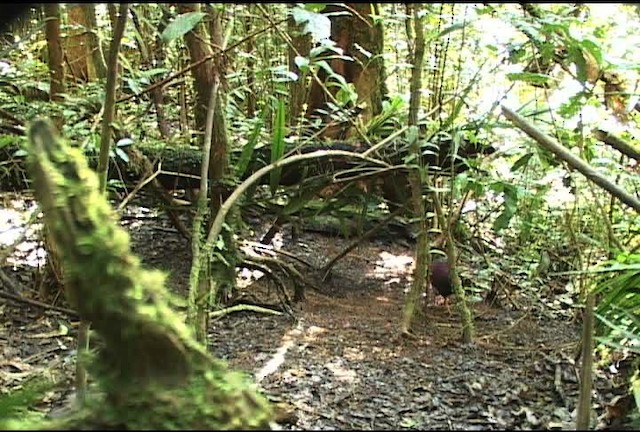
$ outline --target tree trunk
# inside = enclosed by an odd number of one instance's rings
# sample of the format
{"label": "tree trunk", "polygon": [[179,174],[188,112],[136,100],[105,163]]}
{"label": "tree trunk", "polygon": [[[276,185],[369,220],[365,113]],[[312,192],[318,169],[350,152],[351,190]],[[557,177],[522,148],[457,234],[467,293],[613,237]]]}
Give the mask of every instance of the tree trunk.
{"label": "tree trunk", "polygon": [[[46,23],[45,32],[47,41],[48,55],[48,64],[50,75],[50,101],[60,101],[65,90],[63,59],[63,53],[60,35],[60,11],[59,4],[53,3],[44,3],[44,8]],[[45,228],[43,235],[43,239],[46,251],[47,251],[44,275],[40,289],[40,294],[43,299],[48,299],[58,292],[58,289],[64,287],[64,282],[63,271],[58,250],[49,233]],[[52,119],[57,129],[60,131],[64,123],[64,116],[57,116]]]}
{"label": "tree trunk", "polygon": [[62,99],[62,95],[65,91],[63,57],[63,52],[60,34],[60,8],[58,3],[45,3],[44,5],[46,24],[45,30],[47,43],[48,55],[48,65],[51,77],[50,82],[50,100],[58,102]]}
{"label": "tree trunk", "polygon": [[71,73],[77,83],[88,83],[90,79],[88,61],[90,57],[89,46],[89,37],[87,31],[88,25],[82,5],[83,4],[70,4],[68,8],[69,33],[65,41],[65,51],[67,63]]}
{"label": "tree trunk", "polygon": [[[212,61],[207,61],[192,69],[191,70],[194,82],[194,88],[196,96],[196,103],[193,110],[195,117],[196,129],[199,133],[203,133],[205,129],[206,116],[209,98],[214,79],[214,74]],[[208,40],[204,27],[201,22],[192,30],[185,34],[184,39],[190,54],[191,63],[195,63],[212,54],[212,50],[206,41]],[[195,12],[200,10],[199,4],[189,3],[179,3],[178,10],[180,14]]]}
{"label": "tree trunk", "polygon": [[[429,261],[428,257],[429,247],[428,229],[426,217],[424,198],[422,193],[423,177],[428,175],[424,166],[415,164],[410,173],[409,178],[413,216],[418,222],[418,240],[416,246],[414,275],[411,288],[405,302],[402,326],[402,332],[406,334],[410,333],[412,323],[420,296],[425,290],[425,286]],[[414,156],[414,161],[419,162],[421,151],[418,141],[417,127],[418,115],[421,100],[422,72],[424,61],[425,45],[423,16],[419,13],[418,5],[413,4],[413,21],[415,29],[415,49],[412,61],[413,68],[410,86],[411,90],[410,94],[409,125],[413,131],[413,140],[410,144],[411,152]]]}
{"label": "tree trunk", "polygon": [[111,26],[112,32],[113,32],[116,26],[117,21],[118,17],[117,8],[115,3],[107,3],[107,8]]}
{"label": "tree trunk", "polygon": [[95,78],[102,79],[106,77],[106,72],[107,68],[102,48],[98,36],[96,32],[97,26],[95,11],[95,4],[91,3],[85,3],[81,4],[87,25],[88,39],[88,48],[91,53],[91,61],[89,64],[89,74],[92,79]]}
{"label": "tree trunk", "polygon": [[[224,181],[228,172],[229,162],[229,141],[226,124],[226,95],[223,86],[219,86],[213,119],[213,129],[209,171],[209,176],[211,181],[210,200],[210,212],[211,216],[208,226],[209,230],[214,218],[228,194]],[[224,230],[221,235],[226,249],[219,251],[225,259],[213,261],[211,270],[214,287],[212,294],[212,300],[216,303],[230,299],[236,286],[236,278],[235,267],[239,260],[239,256],[232,230]],[[210,29],[212,41],[215,47],[224,49],[223,30],[222,26],[224,10],[215,10],[211,9]],[[214,72],[221,81],[226,74],[226,65],[222,56],[220,61],[216,62],[214,66]],[[233,219],[239,217],[236,210],[233,215],[227,221],[231,227],[237,226],[237,222]]]}
{"label": "tree trunk", "polygon": [[94,376],[103,398],[79,414],[55,420],[37,427],[49,429],[92,429],[97,428],[135,430],[140,429],[264,429],[268,427],[271,413],[266,401],[237,374],[229,371],[221,361],[213,358],[193,339],[189,330],[170,308],[164,273],[142,269],[139,258],[131,254],[128,234],[118,225],[115,215],[100,190],[98,177],[87,165],[81,152],[58,140],[47,122],[35,121],[30,130],[29,167],[34,184],[36,197],[43,209],[44,221],[60,250],[69,283],[66,295],[82,319],[90,322],[103,343],[94,360]]}
{"label": "tree trunk", "polygon": [[[225,56],[221,55],[212,60],[192,69],[196,91],[196,128],[204,133],[204,152],[210,152],[203,156],[203,168],[206,160],[208,167],[207,178],[202,179],[201,195],[206,196],[205,191],[209,190],[209,212],[211,219],[216,216],[224,199],[225,188],[223,182],[228,166],[228,140],[226,128],[225,96],[220,85],[225,75]],[[225,247],[217,253],[224,258],[220,259],[210,256],[200,256],[201,227],[204,217],[199,203],[198,213],[194,219],[193,247],[193,261],[190,279],[190,307],[189,320],[196,330],[199,341],[204,342],[208,325],[208,312],[212,302],[216,302],[222,294],[230,294],[235,286],[235,264],[238,258],[232,231],[225,231],[222,235]],[[192,63],[212,55],[213,51],[205,42],[207,38],[203,26],[200,24],[185,35],[185,41],[190,52]],[[221,25],[224,8],[218,9],[210,8],[209,27],[213,46],[218,50],[224,50],[223,32]],[[200,8],[194,4],[180,4],[180,13],[194,12]],[[207,125],[210,110],[213,110],[211,120],[213,124]],[[214,106],[208,106],[212,101]]]}

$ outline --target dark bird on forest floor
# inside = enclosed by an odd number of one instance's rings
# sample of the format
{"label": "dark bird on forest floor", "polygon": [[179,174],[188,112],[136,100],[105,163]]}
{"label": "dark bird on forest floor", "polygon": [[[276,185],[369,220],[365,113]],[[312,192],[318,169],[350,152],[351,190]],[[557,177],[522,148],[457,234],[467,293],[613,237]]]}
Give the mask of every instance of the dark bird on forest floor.
{"label": "dark bird on forest floor", "polygon": [[448,297],[453,293],[453,286],[451,278],[450,269],[448,262],[446,258],[435,258],[430,265],[430,282],[432,287],[438,295],[442,296],[446,302]]}

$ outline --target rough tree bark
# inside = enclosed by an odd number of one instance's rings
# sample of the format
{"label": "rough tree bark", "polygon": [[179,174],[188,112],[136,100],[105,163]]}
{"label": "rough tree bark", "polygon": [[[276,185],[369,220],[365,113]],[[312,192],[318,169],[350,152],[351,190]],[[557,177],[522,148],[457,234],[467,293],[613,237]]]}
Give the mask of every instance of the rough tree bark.
{"label": "rough tree bark", "polygon": [[50,101],[60,101],[65,90],[63,56],[63,52],[60,34],[60,6],[56,3],[44,3],[44,7],[46,23],[45,31],[47,43],[48,55],[48,65],[51,78],[50,81]]}
{"label": "rough tree bark", "polygon": [[90,57],[89,49],[89,37],[85,29],[88,27],[87,21],[81,4],[72,4],[68,6],[68,11],[67,15],[70,28],[68,35],[65,41],[65,51],[67,64],[72,75],[76,81],[81,83],[90,81],[88,61]]}
{"label": "rough tree bark", "polygon": [[[228,141],[225,116],[224,93],[221,89],[226,67],[224,54],[212,58],[213,50],[207,42],[206,32],[201,22],[184,36],[193,63],[202,63],[197,67],[192,69],[196,94],[195,118],[197,131],[204,132],[203,151],[203,168],[209,172],[202,172],[198,210],[194,222],[194,230],[192,240],[193,262],[190,274],[189,321],[196,331],[196,336],[200,342],[205,342],[208,328],[208,313],[212,303],[218,301],[223,294],[231,292],[235,286],[235,264],[239,259],[231,230],[226,230],[223,234],[224,247],[214,256],[210,254],[199,254],[200,246],[202,223],[206,216],[203,212],[201,201],[208,197],[210,219],[215,217],[224,198],[225,189],[223,183],[228,167]],[[223,9],[210,8],[209,13],[209,28],[213,45],[216,50],[224,51],[221,23]],[[179,10],[182,14],[199,11],[199,4],[180,4]],[[206,57],[213,60],[203,62]]]}
{"label": "rough tree bark", "polygon": [[91,53],[91,61],[89,64],[89,76],[92,78],[96,78],[100,79],[105,78],[107,69],[105,60],[100,41],[96,32],[97,26],[94,3],[83,3],[81,6],[85,16],[88,45],[88,48]]}
{"label": "rough tree bark", "polygon": [[[194,88],[196,95],[196,104],[193,110],[195,118],[196,128],[198,132],[203,133],[205,128],[206,120],[206,116],[210,93],[213,85],[214,77],[213,65],[211,61],[207,61],[200,64],[191,70],[194,81]],[[195,63],[204,58],[211,56],[212,52],[210,47],[207,43],[207,39],[202,22],[186,34],[185,33],[184,39],[190,54],[191,62]],[[191,3],[179,3],[178,10],[180,14],[192,13],[200,10],[199,4]]]}

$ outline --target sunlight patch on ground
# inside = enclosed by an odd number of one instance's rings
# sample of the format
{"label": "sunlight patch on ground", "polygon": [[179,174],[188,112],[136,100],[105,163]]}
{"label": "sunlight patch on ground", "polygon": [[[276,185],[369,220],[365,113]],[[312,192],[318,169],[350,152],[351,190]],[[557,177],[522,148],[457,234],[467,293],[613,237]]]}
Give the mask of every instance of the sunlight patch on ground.
{"label": "sunlight patch on ground", "polygon": [[[304,327],[304,320],[300,320],[295,328],[285,333],[282,339],[282,344],[276,351],[272,357],[260,370],[256,372],[255,377],[256,381],[259,382],[269,375],[277,371],[278,368],[284,363],[286,353],[298,342],[302,339],[307,342],[314,341],[316,340],[318,335],[322,334],[326,331],[324,328],[316,326],[311,326],[305,330]],[[307,343],[299,345],[299,349],[303,349],[309,344]]]}
{"label": "sunlight patch on ground", "polygon": [[[245,288],[257,281],[264,276],[264,272],[256,269],[242,268],[236,272],[236,281],[238,288]],[[284,246],[284,239],[281,233],[279,232],[275,234],[271,244],[267,245],[262,245],[263,252],[275,257],[275,250],[281,250]],[[247,243],[243,243],[239,247],[248,257],[256,257],[260,256],[251,244]]]}
{"label": "sunlight patch on ground", "polygon": [[352,347],[345,347],[343,353],[343,357],[348,360],[353,361],[362,361],[366,359],[367,357],[362,350]]}
{"label": "sunlight patch on ground", "polygon": [[35,232],[41,229],[41,224],[38,223],[27,226],[29,220],[37,207],[35,202],[21,199],[8,199],[3,201],[2,207],[0,207],[0,247],[4,249],[20,241],[15,247],[12,254],[8,256],[6,262],[14,266],[21,265],[25,265],[36,267],[44,265],[44,261],[46,254],[43,248],[39,247],[39,242],[32,240],[36,238]]}
{"label": "sunlight patch on ground", "polygon": [[325,364],[325,367],[332,372],[338,381],[342,381],[350,384],[355,381],[357,376],[356,372],[350,369],[344,365],[344,358],[336,358]]}
{"label": "sunlight patch on ground", "polygon": [[367,348],[367,352],[365,352],[361,349],[353,347],[345,347],[343,351],[342,358],[352,362],[360,362],[365,360],[380,359],[389,359],[398,358],[398,353],[394,349],[387,347],[381,342],[377,341],[381,346],[372,346]]}
{"label": "sunlight patch on ground", "polygon": [[413,257],[405,254],[395,255],[386,251],[380,252],[378,260],[375,262],[373,270],[368,273],[368,276],[384,280],[385,285],[401,283],[406,277],[412,275],[414,263]]}
{"label": "sunlight patch on ground", "polygon": [[129,229],[134,228],[141,228],[145,223],[146,219],[158,217],[159,211],[157,210],[142,206],[130,204],[126,208],[126,215],[130,217],[127,221],[127,226]]}
{"label": "sunlight patch on ground", "polygon": [[262,277],[265,274],[259,270],[251,270],[247,268],[243,268],[237,271],[237,276],[236,281],[238,288],[243,289],[247,287]]}
{"label": "sunlight patch on ground", "polygon": [[282,344],[276,351],[273,356],[260,370],[256,372],[255,377],[256,381],[258,382],[262,381],[265,377],[275,372],[284,362],[286,353],[303,334],[303,323],[301,320],[297,326],[283,335]]}

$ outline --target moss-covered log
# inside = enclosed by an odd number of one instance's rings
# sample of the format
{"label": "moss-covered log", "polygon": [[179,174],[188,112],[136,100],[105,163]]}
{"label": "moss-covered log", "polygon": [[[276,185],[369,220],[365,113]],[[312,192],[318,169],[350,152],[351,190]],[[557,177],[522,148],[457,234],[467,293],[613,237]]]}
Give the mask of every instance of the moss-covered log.
{"label": "moss-covered log", "polygon": [[59,250],[65,270],[66,294],[82,319],[89,321],[102,344],[90,368],[102,394],[89,399],[85,408],[71,416],[40,426],[45,428],[84,429],[100,428],[153,429],[243,429],[268,428],[271,414],[268,404],[239,373],[230,371],[222,361],[212,357],[193,338],[189,329],[170,307],[171,299],[164,286],[165,276],[162,272],[142,269],[138,258],[130,252],[129,237],[117,224],[111,208],[98,190],[98,178],[88,166],[82,152],[66,145],[55,136],[49,122],[37,121],[31,125],[28,164],[36,196],[44,211],[44,222]]}
{"label": "moss-covered log", "polygon": [[[202,157],[202,150],[195,146],[187,146],[147,145],[140,143],[135,146],[124,148],[129,157],[129,161],[111,158],[108,178],[134,183],[140,180],[143,164],[139,158],[143,155],[157,167],[160,161],[162,170],[157,179],[168,189],[199,189],[200,164]],[[331,175],[337,172],[356,168],[375,168],[349,158],[329,158],[316,161],[311,160],[283,167],[280,183],[283,187],[296,185],[306,178],[317,175]],[[5,168],[0,171],[0,190],[22,190],[29,186],[24,170],[23,161],[17,146],[6,146],[0,150],[0,163]],[[451,168],[451,140],[442,140],[439,145],[429,144],[423,149],[423,166],[440,167],[446,174]],[[469,169],[464,160],[493,152],[494,148],[463,141],[455,159],[455,172],[461,172]],[[407,143],[395,142],[380,150],[379,159],[384,160],[394,165],[402,165],[409,153]],[[341,150],[359,152],[366,150],[354,144],[342,142],[306,145],[300,149],[300,153],[308,153],[319,150]],[[271,151],[270,147],[264,146],[255,150],[243,178],[246,178],[260,168],[269,164]],[[97,167],[97,154],[87,152],[86,157],[91,168]],[[405,173],[395,173],[393,181],[406,185]],[[230,156],[232,167],[240,156],[240,151],[234,151]],[[385,197],[390,186],[385,183]],[[268,182],[269,176],[262,180]]]}

